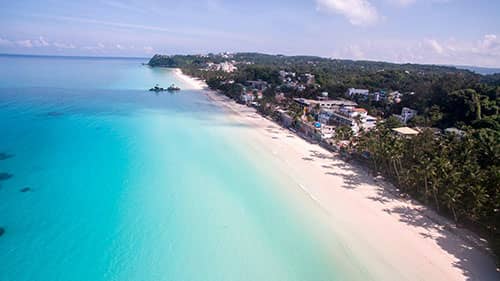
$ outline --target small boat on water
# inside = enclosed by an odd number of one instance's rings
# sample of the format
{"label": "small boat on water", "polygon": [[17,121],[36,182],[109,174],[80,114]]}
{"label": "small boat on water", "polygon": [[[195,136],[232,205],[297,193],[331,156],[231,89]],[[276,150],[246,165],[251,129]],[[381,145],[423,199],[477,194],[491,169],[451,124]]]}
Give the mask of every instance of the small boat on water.
{"label": "small boat on water", "polygon": [[149,91],[159,92],[166,91],[166,89],[161,87],[160,88],[158,84],[157,83],[154,87],[149,89]]}
{"label": "small boat on water", "polygon": [[149,91],[157,92],[161,92],[165,91],[174,92],[182,90],[174,84],[173,84],[167,88],[160,87],[157,83],[154,87],[149,89]]}
{"label": "small boat on water", "polygon": [[174,91],[178,91],[182,90],[178,87],[174,85],[176,84],[173,84],[167,88],[167,91],[173,92]]}

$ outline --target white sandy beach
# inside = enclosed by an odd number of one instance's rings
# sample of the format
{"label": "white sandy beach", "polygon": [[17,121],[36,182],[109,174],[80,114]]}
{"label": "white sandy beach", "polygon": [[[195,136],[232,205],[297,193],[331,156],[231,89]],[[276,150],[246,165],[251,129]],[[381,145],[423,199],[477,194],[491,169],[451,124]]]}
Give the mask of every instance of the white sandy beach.
{"label": "white sandy beach", "polygon": [[[453,228],[453,224],[417,203],[397,195],[397,191],[392,188],[384,188],[385,183],[378,181],[361,169],[343,161],[320,146],[311,144],[300,138],[292,135],[289,131],[256,113],[254,109],[238,104],[228,98],[207,90],[203,92],[216,104],[227,110],[229,118],[249,125],[255,133],[251,137],[282,164],[297,183],[297,188],[301,188],[326,211],[337,229],[341,229],[340,234],[343,241],[354,252],[362,253],[369,252],[370,268],[375,268],[376,280],[395,280],[396,275],[406,280],[500,280],[500,274],[496,270],[494,261],[481,245],[485,243],[465,230]],[[176,68],[175,73],[190,89],[201,90],[206,89],[206,84],[202,81],[185,76]]]}
{"label": "white sandy beach", "polygon": [[181,69],[175,68],[173,71],[176,77],[181,81],[187,85],[187,89],[190,90],[201,90],[208,89],[208,87],[205,82],[195,78],[183,74]]}

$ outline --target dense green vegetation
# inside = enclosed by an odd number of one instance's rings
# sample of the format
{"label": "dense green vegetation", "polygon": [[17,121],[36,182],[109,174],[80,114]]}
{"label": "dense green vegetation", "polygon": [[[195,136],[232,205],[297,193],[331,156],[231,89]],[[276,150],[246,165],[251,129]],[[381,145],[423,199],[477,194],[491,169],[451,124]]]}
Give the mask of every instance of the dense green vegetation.
{"label": "dense green vegetation", "polygon": [[422,133],[412,138],[402,138],[394,134],[385,123],[381,123],[377,128],[359,136],[355,139],[358,144],[355,148],[359,154],[368,151],[370,156],[367,162],[374,172],[379,173],[397,186],[403,191],[447,214],[456,221],[471,226],[476,230],[480,230],[490,238],[492,247],[498,255],[500,244],[500,168],[499,164],[500,154],[500,134],[498,130],[488,129],[469,129],[463,137],[455,134],[437,135],[430,129],[424,129]]}
{"label": "dense green vegetation", "polygon": [[[409,105],[419,104],[423,114],[412,120],[412,124],[424,127],[422,133],[412,138],[397,137],[390,129],[394,126],[388,122],[380,123],[376,129],[359,135],[354,141],[358,143],[356,147],[357,153],[370,152],[369,164],[374,172],[382,174],[402,190],[453,218],[457,222],[463,223],[488,235],[493,250],[500,256],[500,128],[499,101],[500,87],[494,87],[482,84],[463,84],[459,79],[458,86],[451,81],[443,81],[433,87],[433,91],[425,95],[412,96],[404,102]],[[446,134],[437,134],[431,127],[444,127],[456,126],[463,130],[463,134],[452,133]],[[461,85],[465,88],[457,90]]]}
{"label": "dense green vegetation", "polygon": [[491,85],[498,86],[500,86],[500,73],[496,73],[494,74],[486,75],[481,78],[481,82]]}
{"label": "dense green vegetation", "polygon": [[[265,114],[272,114],[275,93],[282,92],[288,97],[315,97],[322,91],[330,92],[330,97],[343,96],[346,90],[351,87],[368,89],[372,91],[385,90],[397,90],[404,94],[401,102],[392,104],[370,101],[357,101],[372,114],[383,117],[399,112],[404,105],[418,110],[419,115],[410,122],[411,126],[423,128],[420,134],[409,139],[394,134],[391,128],[402,125],[394,118],[386,118],[385,122],[380,122],[375,129],[353,136],[348,128],[338,128],[337,140],[351,140],[350,151],[376,174],[381,174],[403,191],[453,219],[458,223],[464,224],[487,236],[495,253],[500,257],[500,117],[499,112],[500,74],[482,75],[452,67],[442,66],[342,60],[303,56],[292,57],[249,53],[239,53],[228,58],[219,55],[197,56],[156,56],[151,59],[150,66],[180,67],[188,74],[205,79],[211,88],[216,89],[233,98],[238,98],[247,80],[262,80],[269,83],[269,88],[265,91],[260,110]],[[280,69],[299,74],[308,73],[315,75],[315,85],[308,85],[301,91],[284,87],[279,78]],[[238,70],[231,73],[202,70],[208,62],[217,63],[230,60],[237,64]],[[300,113],[291,102],[285,102],[281,107],[288,106],[295,119]],[[441,129],[459,127],[459,133],[443,134]],[[235,83],[225,83],[231,80]]]}

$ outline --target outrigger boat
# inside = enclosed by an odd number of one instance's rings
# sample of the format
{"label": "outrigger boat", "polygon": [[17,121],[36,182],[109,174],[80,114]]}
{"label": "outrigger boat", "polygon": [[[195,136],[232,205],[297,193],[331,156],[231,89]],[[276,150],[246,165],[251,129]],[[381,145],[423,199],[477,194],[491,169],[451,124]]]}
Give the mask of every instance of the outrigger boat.
{"label": "outrigger boat", "polygon": [[167,91],[173,92],[174,91],[178,91],[182,90],[178,87],[174,85],[176,84],[173,84],[167,88]]}
{"label": "outrigger boat", "polygon": [[158,84],[157,83],[154,87],[149,89],[149,91],[159,92],[166,91],[166,89],[161,87],[160,88]]}

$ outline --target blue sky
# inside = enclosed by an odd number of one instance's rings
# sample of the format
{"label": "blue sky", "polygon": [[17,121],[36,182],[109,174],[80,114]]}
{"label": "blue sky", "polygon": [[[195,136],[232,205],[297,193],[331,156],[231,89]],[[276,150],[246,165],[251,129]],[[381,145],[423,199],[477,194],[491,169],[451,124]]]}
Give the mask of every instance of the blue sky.
{"label": "blue sky", "polygon": [[406,62],[500,67],[500,1],[472,0],[291,0],[287,1],[265,0],[244,1],[236,0],[200,0],[196,1],[176,0],[97,0],[75,1],[49,0],[22,0],[14,1],[0,0],[0,53],[109,56],[149,56],[155,53],[192,53],[252,51],[271,53],[315,55],[328,57]]}

